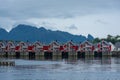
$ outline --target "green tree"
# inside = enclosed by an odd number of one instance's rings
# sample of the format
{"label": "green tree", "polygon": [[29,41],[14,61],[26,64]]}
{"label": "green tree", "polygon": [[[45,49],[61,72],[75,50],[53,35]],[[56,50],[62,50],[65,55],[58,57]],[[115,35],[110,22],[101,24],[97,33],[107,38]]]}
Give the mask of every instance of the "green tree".
{"label": "green tree", "polygon": [[97,43],[101,41],[98,37],[94,39],[93,43]]}

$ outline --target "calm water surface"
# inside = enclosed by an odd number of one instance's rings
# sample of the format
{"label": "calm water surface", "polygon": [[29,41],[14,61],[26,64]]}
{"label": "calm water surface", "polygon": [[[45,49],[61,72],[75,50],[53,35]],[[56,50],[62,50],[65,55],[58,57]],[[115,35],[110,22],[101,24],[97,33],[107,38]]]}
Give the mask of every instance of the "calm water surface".
{"label": "calm water surface", "polygon": [[87,59],[70,59],[52,60],[33,60],[15,59],[9,59],[11,60],[15,60],[16,65],[12,67],[0,66],[0,80],[120,80],[120,58],[102,58],[96,59],[91,58]]}

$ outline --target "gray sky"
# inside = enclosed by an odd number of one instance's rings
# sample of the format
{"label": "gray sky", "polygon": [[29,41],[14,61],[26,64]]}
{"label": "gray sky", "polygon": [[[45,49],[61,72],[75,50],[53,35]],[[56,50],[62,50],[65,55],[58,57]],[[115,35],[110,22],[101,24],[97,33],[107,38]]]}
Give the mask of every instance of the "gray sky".
{"label": "gray sky", "polygon": [[80,34],[84,35],[91,34],[96,37],[106,37],[107,34],[116,35],[120,35],[120,0],[0,0],[0,27],[4,28],[8,31],[12,29],[11,28],[16,26],[16,25],[21,23],[25,24],[36,25],[37,27],[44,26],[46,27],[44,28],[55,30],[60,30],[69,32],[73,34],[77,34],[80,35]]}

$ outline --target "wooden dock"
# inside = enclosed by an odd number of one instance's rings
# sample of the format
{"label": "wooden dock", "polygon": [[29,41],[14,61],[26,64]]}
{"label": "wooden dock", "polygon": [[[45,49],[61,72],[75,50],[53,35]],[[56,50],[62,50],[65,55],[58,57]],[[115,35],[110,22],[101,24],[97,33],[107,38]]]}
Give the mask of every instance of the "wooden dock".
{"label": "wooden dock", "polygon": [[63,52],[58,51],[60,52],[27,52],[23,54],[22,52],[8,53],[3,53],[5,54],[0,53],[0,57],[10,58],[9,57],[13,58],[11,57],[16,58],[21,58],[25,57],[32,58],[42,57],[49,58],[53,58],[55,56],[63,58],[73,57],[77,56],[76,57],[80,58],[84,58],[88,56],[96,57],[109,56],[120,56],[120,52],[83,52],[77,51],[79,52],[74,51],[70,52],[72,51],[68,52],[61,51]]}

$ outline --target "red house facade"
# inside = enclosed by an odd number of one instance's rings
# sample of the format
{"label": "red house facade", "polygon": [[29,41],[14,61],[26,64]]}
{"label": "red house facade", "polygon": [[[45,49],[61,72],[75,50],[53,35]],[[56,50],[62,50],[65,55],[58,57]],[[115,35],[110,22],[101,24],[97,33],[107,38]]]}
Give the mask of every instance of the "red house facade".
{"label": "red house facade", "polygon": [[82,52],[93,52],[94,51],[94,47],[93,44],[87,41],[86,41],[82,43],[81,43],[79,47],[79,51]]}
{"label": "red house facade", "polygon": [[2,42],[0,42],[0,53],[6,52],[5,51],[6,48],[4,43]]}
{"label": "red house facade", "polygon": [[67,43],[63,45],[63,51],[67,52],[76,51],[78,50],[78,46],[76,45],[71,41],[67,42]]}
{"label": "red house facade", "polygon": [[9,41],[6,45],[6,52],[15,52],[15,46],[13,42]]}
{"label": "red house facade", "polygon": [[34,45],[34,48],[35,52],[42,52],[43,50],[43,44],[37,41],[38,42],[36,42],[32,45]]}
{"label": "red house facade", "polygon": [[54,41],[49,44],[50,50],[54,52],[59,51],[60,51],[60,45],[55,41]]}
{"label": "red house facade", "polygon": [[103,40],[102,42],[101,40],[101,42],[97,44],[97,45],[98,50],[97,48],[98,52],[110,52],[111,50],[111,45],[107,42]]}

